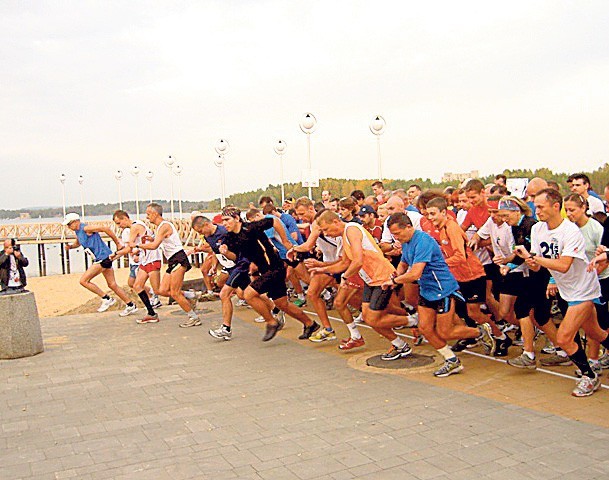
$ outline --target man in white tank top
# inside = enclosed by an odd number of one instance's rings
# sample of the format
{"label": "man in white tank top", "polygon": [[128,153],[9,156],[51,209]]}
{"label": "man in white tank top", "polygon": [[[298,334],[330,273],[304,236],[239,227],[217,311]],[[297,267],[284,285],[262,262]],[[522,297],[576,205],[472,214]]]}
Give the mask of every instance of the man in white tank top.
{"label": "man in white tank top", "polygon": [[[139,220],[132,221],[126,211],[118,210],[113,215],[114,223],[124,230],[123,233],[127,232],[127,237],[124,241],[124,248],[115,253],[116,257],[129,254],[130,262],[133,256],[138,257],[138,266],[133,284],[129,284],[140,298],[147,309],[147,316],[137,320],[137,323],[158,323],[158,316],[153,309],[163,306],[157,296],[160,289],[160,272],[162,261],[162,255],[159,249],[146,251],[139,248],[143,238],[152,236],[152,232],[145,223]],[[153,290],[149,291],[145,285],[149,278]]]}
{"label": "man in white tank top", "polygon": [[153,224],[157,226],[156,232],[153,238],[146,237],[142,239],[141,249],[151,251],[161,249],[168,262],[168,268],[160,283],[158,294],[164,296],[172,297],[188,315],[188,320],[178,326],[183,328],[200,326],[201,322],[190,301],[186,298],[185,294],[192,294],[192,292],[183,292],[182,287],[185,274],[191,267],[175,226],[162,218],[163,211],[162,206],[156,203],[150,203],[146,209],[147,219]]}

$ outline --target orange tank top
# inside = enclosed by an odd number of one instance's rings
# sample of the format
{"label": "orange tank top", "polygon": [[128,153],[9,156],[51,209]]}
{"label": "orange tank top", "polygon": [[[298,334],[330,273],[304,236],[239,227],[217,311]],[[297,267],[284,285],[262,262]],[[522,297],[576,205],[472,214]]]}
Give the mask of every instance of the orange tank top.
{"label": "orange tank top", "polygon": [[370,233],[360,224],[349,222],[345,227],[342,238],[342,246],[347,257],[352,260],[353,259],[351,246],[347,237],[347,228],[358,228],[362,234],[363,262],[359,274],[366,284],[370,286],[379,286],[390,278],[395,271],[393,265],[387,260]]}

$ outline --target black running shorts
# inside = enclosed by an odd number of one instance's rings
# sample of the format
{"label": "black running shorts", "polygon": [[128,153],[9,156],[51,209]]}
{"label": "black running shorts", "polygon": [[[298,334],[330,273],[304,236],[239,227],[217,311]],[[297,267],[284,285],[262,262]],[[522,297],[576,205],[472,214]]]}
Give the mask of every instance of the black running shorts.
{"label": "black running shorts", "polygon": [[250,278],[248,272],[232,269],[229,273],[229,277],[226,283],[229,287],[237,289],[238,288],[244,290],[249,286],[250,282]]}
{"label": "black running shorts", "polygon": [[168,267],[166,271],[169,275],[174,271],[180,266],[184,267],[186,272],[191,269],[191,265],[186,254],[184,250],[180,250],[173,255],[168,259]]}
{"label": "black running shorts", "polygon": [[271,270],[270,270],[255,278],[250,285],[257,293],[262,294],[266,293],[268,297],[274,300],[287,296],[286,279],[286,269],[282,266]]}
{"label": "black running shorts", "polygon": [[369,308],[374,311],[381,311],[386,309],[392,294],[393,294],[394,290],[390,288],[383,290],[381,286],[371,286],[364,284],[362,299],[362,303],[369,303]]}
{"label": "black running shorts", "polygon": [[464,282],[459,282],[459,289],[464,298],[466,303],[483,303],[486,298],[486,278],[484,276],[470,281]]}

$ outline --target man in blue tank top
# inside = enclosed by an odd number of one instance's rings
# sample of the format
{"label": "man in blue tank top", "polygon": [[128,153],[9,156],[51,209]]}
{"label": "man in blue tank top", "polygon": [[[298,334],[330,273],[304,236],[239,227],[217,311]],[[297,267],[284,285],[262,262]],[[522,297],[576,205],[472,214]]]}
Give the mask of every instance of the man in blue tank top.
{"label": "man in blue tank top", "polygon": [[104,276],[108,287],[122,300],[127,304],[120,316],[128,316],[138,309],[125,292],[116,282],[112,267],[113,255],[111,250],[101,237],[99,233],[105,233],[116,245],[118,249],[122,248],[122,244],[115,234],[109,227],[88,225],[82,222],[79,215],[75,213],[67,213],[62,224],[75,232],[76,238],[74,243],[65,245],[66,251],[82,246],[93,262],[80,279],[80,285],[102,298],[102,303],[97,312],[103,312],[116,303],[115,299],[102,291],[92,280],[100,274]]}

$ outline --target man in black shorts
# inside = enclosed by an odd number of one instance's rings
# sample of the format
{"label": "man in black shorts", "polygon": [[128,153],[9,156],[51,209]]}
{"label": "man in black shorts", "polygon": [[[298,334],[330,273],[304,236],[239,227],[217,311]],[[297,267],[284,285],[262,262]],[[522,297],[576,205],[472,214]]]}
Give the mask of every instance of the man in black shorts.
{"label": "man in black shorts", "polygon": [[310,319],[302,310],[288,301],[286,283],[286,270],[284,264],[266,235],[264,231],[272,227],[278,233],[284,246],[288,249],[292,247],[280,220],[276,217],[264,219],[246,224],[242,222],[239,209],[233,207],[225,207],[222,212],[222,221],[228,232],[220,251],[230,260],[236,261],[239,256],[247,258],[257,267],[259,275],[245,290],[244,295],[245,299],[252,308],[262,315],[267,323],[266,332],[262,340],[270,341],[283,326],[284,322],[274,317],[269,305],[261,296],[266,293],[279,309],[303,323],[304,329],[298,339],[307,339],[319,328],[319,324]]}

